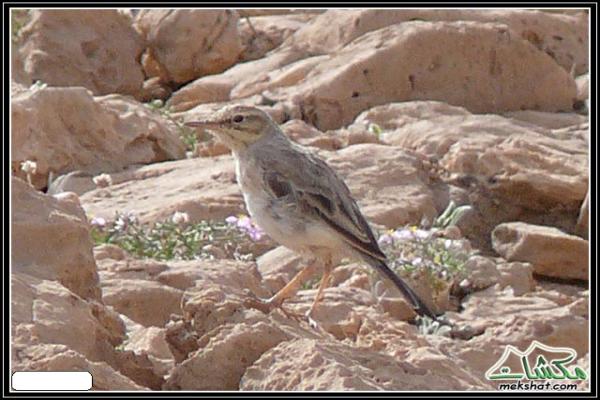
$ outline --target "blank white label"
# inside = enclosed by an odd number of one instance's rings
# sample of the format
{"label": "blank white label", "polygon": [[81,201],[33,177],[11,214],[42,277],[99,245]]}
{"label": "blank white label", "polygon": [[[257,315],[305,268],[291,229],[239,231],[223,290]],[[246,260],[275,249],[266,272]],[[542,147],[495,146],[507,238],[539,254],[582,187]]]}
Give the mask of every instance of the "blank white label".
{"label": "blank white label", "polygon": [[79,390],[89,390],[92,386],[92,376],[88,371],[78,372],[47,372],[36,371],[32,372],[15,372],[12,376],[12,386],[14,390],[33,391],[56,391]]}

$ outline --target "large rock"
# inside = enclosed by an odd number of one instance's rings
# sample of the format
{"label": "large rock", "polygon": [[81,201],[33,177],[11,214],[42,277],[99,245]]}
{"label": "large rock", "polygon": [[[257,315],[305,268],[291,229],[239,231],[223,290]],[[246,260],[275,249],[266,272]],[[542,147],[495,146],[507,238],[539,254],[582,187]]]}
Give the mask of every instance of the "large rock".
{"label": "large rock", "polygon": [[241,323],[222,326],[208,339],[206,344],[196,352],[189,355],[187,359],[175,368],[162,389],[168,390],[238,390],[240,380],[246,369],[266,351],[282,341],[287,339],[287,335],[280,329],[275,326],[261,322],[255,324]]}
{"label": "large rock", "polygon": [[[142,222],[165,220],[171,217],[175,211],[188,212],[191,221],[221,219],[243,212],[243,199],[235,181],[234,165],[231,157],[223,156],[209,159],[198,158],[154,164],[113,174],[113,185],[110,189],[110,196],[106,196],[106,189],[97,189],[86,193],[81,197],[82,205],[88,214],[113,219],[116,212],[134,211]],[[157,189],[161,193],[157,197]]]}
{"label": "large rock", "polygon": [[235,11],[227,10],[152,10],[143,10],[136,16],[135,25],[146,39],[148,47],[143,59],[144,68],[146,75],[151,77],[158,76],[165,82],[184,83],[202,76],[220,73],[235,63],[242,49],[237,27],[239,17]]}
{"label": "large rock", "polygon": [[375,144],[357,144],[343,149],[330,155],[323,153],[329,164],[335,169],[348,185],[353,195],[357,199],[362,211],[370,222],[392,228],[407,224],[417,224],[425,217],[431,221],[438,213],[435,202],[435,194],[429,185],[429,173],[422,161],[409,152],[390,146]]}
{"label": "large rock", "polygon": [[[441,209],[451,198],[458,204],[470,203],[476,209],[458,224],[464,234],[479,247],[491,248],[489,241],[491,230],[500,223],[519,220],[541,225],[557,226],[568,232],[573,231],[581,203],[588,191],[589,129],[584,117],[572,114],[562,115],[547,113],[511,114],[511,118],[494,115],[473,115],[463,108],[455,107],[439,102],[406,102],[375,107],[361,114],[349,128],[366,130],[365,125],[376,124],[382,128],[381,141],[413,151],[433,161],[441,169],[437,174],[450,186],[442,187],[437,196],[442,202]],[[463,189],[467,191],[467,196],[460,195]]]}
{"label": "large rock", "polygon": [[317,391],[376,390],[463,390],[486,389],[487,385],[475,378],[470,378],[455,363],[453,376],[443,374],[445,365],[439,358],[446,358],[438,354],[428,354],[432,364],[430,368],[416,367],[391,355],[378,353],[364,348],[347,346],[340,343],[334,343],[320,339],[297,339],[290,341],[284,341],[261,356],[244,374],[240,386],[241,390]]}
{"label": "large rock", "polygon": [[39,188],[46,187],[49,173],[53,172],[55,176],[78,169],[94,174],[118,171],[131,164],[148,163],[185,157],[185,146],[178,136],[176,125],[144,106],[131,99],[117,95],[94,97],[84,88],[48,88],[20,92],[11,99],[12,111],[12,165],[14,174],[24,177],[19,164],[26,160],[37,161],[37,171],[33,178],[34,185]]}
{"label": "large rock", "polygon": [[134,321],[144,326],[163,326],[169,321],[171,314],[177,314],[181,313],[180,304],[182,291],[159,283],[145,280],[134,280],[124,279],[112,280],[108,279],[102,282],[103,292],[103,299],[106,304],[111,306],[118,312],[127,316]]}
{"label": "large rock", "polygon": [[388,26],[417,20],[430,21],[468,21],[500,23],[505,25],[514,36],[523,38],[552,57],[568,72],[574,67],[578,74],[586,72],[589,64],[588,55],[588,18],[584,15],[552,15],[533,10],[474,10],[416,9],[390,10],[356,9],[354,10],[329,10],[315,18],[311,24],[300,30],[286,42],[286,45],[293,45],[312,52],[322,54],[338,50],[355,39],[369,32]]}
{"label": "large rock", "polygon": [[492,242],[495,250],[509,261],[523,261],[531,263],[534,268],[534,272],[538,274],[552,277],[568,279],[589,279],[589,242],[576,236],[569,235],[553,227],[539,226],[518,222],[500,224],[492,233]]}
{"label": "large rock", "polygon": [[362,35],[339,50],[330,54],[328,59],[319,63],[295,87],[271,90],[265,94],[270,98],[289,103],[300,109],[304,119],[321,130],[338,128],[349,123],[362,111],[376,105],[397,101],[428,99],[463,106],[475,113],[501,112],[525,109],[549,111],[571,110],[576,96],[576,86],[573,78],[550,57],[527,41],[512,35],[505,25],[474,22],[425,22],[415,21],[387,27]]}
{"label": "large rock", "polygon": [[[467,341],[455,341],[440,337],[435,340],[438,349],[455,360],[461,360],[474,377],[484,378],[485,372],[500,359],[508,344],[523,351],[528,348],[533,340],[555,347],[568,347],[576,350],[578,359],[585,357],[589,352],[588,322],[589,316],[589,293],[570,285],[569,295],[563,294],[554,289],[540,288],[533,292],[517,297],[509,287],[502,290],[495,286],[471,295],[463,301],[463,311],[459,314],[451,313],[447,315],[460,326],[469,325],[483,333]],[[511,367],[515,368],[519,366],[511,363]]]}
{"label": "large rock", "polygon": [[143,40],[132,27],[130,17],[116,10],[102,9],[90,10],[47,10],[32,10],[30,22],[20,32],[20,45],[16,50],[23,61],[23,72],[30,84],[38,80],[53,86],[82,86],[90,90],[96,95],[118,93],[136,96],[140,94],[144,76],[139,60],[144,47]]}
{"label": "large rock", "polygon": [[264,57],[256,60],[237,64],[221,74],[203,77],[196,80],[185,86],[172,95],[167,104],[175,111],[183,111],[191,109],[200,104],[226,101],[230,99],[232,89],[237,85],[248,80],[253,80],[258,76],[262,76],[267,71],[272,71],[309,56],[309,53],[298,51],[297,48],[282,48],[268,54]]}
{"label": "large rock", "polygon": [[13,347],[12,356],[11,371],[86,371],[91,373],[93,378],[92,387],[93,390],[127,390],[131,391],[148,390],[148,388],[138,384],[109,365],[104,362],[96,362],[90,361],[81,354],[63,345],[51,344],[37,344],[33,345],[18,345]]}
{"label": "large rock", "polygon": [[12,209],[11,228],[12,232],[11,253],[11,263],[13,272],[22,272],[43,279],[57,281],[82,298],[100,300],[101,294],[96,266],[92,252],[92,246],[87,219],[77,197],[73,195],[64,195],[55,197],[42,194],[18,178],[12,178],[12,188],[11,201]]}
{"label": "large rock", "polygon": [[295,32],[306,25],[307,21],[313,17],[313,15],[307,14],[289,14],[287,15],[272,15],[249,17],[240,19],[238,26],[242,42],[243,50],[240,56],[240,61],[243,62],[257,59],[262,57],[270,51],[278,47],[289,37]]}
{"label": "large rock", "polygon": [[56,281],[44,280],[19,272],[13,272],[12,277],[12,315],[11,326],[14,344],[40,343],[61,344],[83,355],[91,361],[111,361],[114,357],[114,347],[121,343],[125,337],[125,330],[122,322],[114,313],[107,310],[103,304],[96,302],[88,302],[67,289]]}

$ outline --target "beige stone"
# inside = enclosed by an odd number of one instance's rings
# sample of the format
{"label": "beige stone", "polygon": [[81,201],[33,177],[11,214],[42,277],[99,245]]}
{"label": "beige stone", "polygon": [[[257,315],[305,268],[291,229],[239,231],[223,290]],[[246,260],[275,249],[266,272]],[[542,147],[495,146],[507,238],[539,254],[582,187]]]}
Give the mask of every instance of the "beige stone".
{"label": "beige stone", "polygon": [[502,112],[524,109],[548,111],[571,110],[577,92],[573,78],[550,57],[525,40],[512,35],[505,25],[474,22],[421,22],[417,21],[390,26],[361,36],[337,51],[329,54],[328,59],[314,67],[299,84],[291,88],[274,89],[268,93],[269,97],[280,100],[289,99],[303,111],[304,119],[320,129],[334,129],[350,123],[360,112],[373,106],[390,102],[426,99],[437,100],[464,107],[475,113]]}
{"label": "beige stone", "polygon": [[[235,181],[234,167],[231,157],[222,156],[209,159],[200,158],[153,164],[119,173],[112,174],[113,180],[123,182],[110,188],[110,196],[106,195],[106,189],[98,189],[85,193],[81,198],[82,204],[88,215],[100,216],[109,219],[114,219],[115,212],[134,211],[142,222],[169,220],[175,211],[188,213],[191,221],[223,219],[230,215],[235,215],[243,212],[243,199]],[[161,189],[157,197],[157,188]]]}
{"label": "beige stone", "polygon": [[79,353],[63,345],[53,344],[37,344],[32,346],[28,346],[20,345],[13,347],[12,371],[87,371],[91,373],[93,378],[92,383],[92,390],[127,390],[134,391],[147,390],[149,389],[136,383],[113,368],[104,362],[92,362]]}
{"label": "beige stone", "polygon": [[[251,367],[245,373],[240,386],[242,390],[328,391],[365,390],[369,391],[392,390],[453,390],[484,389],[486,385],[475,379],[464,378],[456,379],[459,368],[454,364],[454,377],[440,375],[434,366],[430,369],[412,366],[407,362],[390,355],[378,353],[358,347],[352,347],[338,343],[316,339],[297,339],[290,341],[284,341],[267,352]],[[436,363],[439,369],[440,360]]]}
{"label": "beige stone", "polygon": [[38,343],[61,344],[80,353],[91,361],[108,361],[113,357],[114,347],[124,339],[125,329],[118,317],[106,309],[103,304],[95,302],[89,302],[76,295],[55,281],[43,280],[18,272],[12,272],[12,317],[11,324],[13,344],[26,343]]}
{"label": "beige stone", "polygon": [[114,9],[77,10],[71,9],[56,10],[31,10],[31,20],[21,31],[20,46],[16,49],[23,61],[23,71],[30,85],[38,80],[53,86],[82,86],[90,90],[96,95],[118,93],[135,96],[140,94],[144,77],[139,58],[143,50],[144,41],[132,27],[130,18]]}
{"label": "beige stone", "polygon": [[233,10],[200,10],[178,9],[172,10],[146,9],[139,12],[135,19],[135,26],[146,40],[148,47],[152,52],[144,63],[145,72],[149,76],[156,76],[156,71],[149,67],[150,59],[161,67],[166,75],[160,77],[163,81],[181,84],[202,76],[220,73],[235,63],[242,49],[237,27],[239,15]]}
{"label": "beige stone", "polygon": [[238,390],[239,382],[247,367],[251,365],[268,349],[287,339],[286,334],[275,326],[260,322],[255,324],[244,323],[224,326],[220,328],[218,332],[212,336],[203,348],[189,355],[188,359],[176,366],[162,389],[168,390]]}
{"label": "beige stone", "polygon": [[[396,103],[375,107],[361,114],[350,127],[362,126],[366,123],[374,123],[382,127],[381,141],[413,151],[434,162],[439,170],[434,173],[446,183],[437,187],[438,200],[461,194],[450,192],[447,185],[468,190],[468,197],[454,197],[456,204],[470,204],[475,208],[458,227],[477,247],[490,248],[489,234],[496,225],[503,222],[520,220],[536,224],[557,226],[566,231],[573,231],[581,203],[588,189],[589,142],[589,127],[577,118],[564,118],[559,124],[555,121],[536,123],[494,115],[471,114],[463,108],[455,107],[439,102],[422,102]],[[437,206],[440,211],[447,206],[443,202]]]}
{"label": "beige stone", "polygon": [[92,252],[92,246],[87,219],[77,197],[73,196],[58,198],[40,193],[18,178],[11,178],[12,187],[11,200],[12,207],[11,228],[11,271],[25,273],[43,279],[57,281],[74,293],[86,299],[100,300],[101,294],[96,266]]}
{"label": "beige stone", "polygon": [[46,187],[50,171],[56,176],[75,170],[82,170],[95,175],[104,172],[115,172],[135,163],[149,163],[185,157],[185,146],[178,136],[175,124],[132,99],[117,95],[94,97],[86,89],[74,87],[66,88],[46,88],[38,90],[28,90],[11,98],[12,116],[12,167],[16,176],[25,177],[20,168],[20,163],[27,160],[37,161],[37,173],[32,177],[35,187],[40,188]]}
{"label": "beige stone", "polygon": [[493,10],[406,9],[388,10],[366,9],[355,9],[353,10],[329,10],[313,20],[311,24],[297,32],[288,42],[303,49],[307,48],[314,53],[328,53],[339,49],[353,40],[369,32],[392,25],[406,23],[414,20],[433,21],[468,21],[502,23],[510,30],[512,35],[525,39],[555,59],[567,72],[574,66],[578,74],[587,71],[589,63],[588,54],[588,17],[584,15],[551,15],[535,10],[499,9]]}
{"label": "beige stone", "polygon": [[529,262],[533,265],[535,274],[567,279],[589,279],[589,242],[576,236],[569,235],[553,227],[539,226],[518,222],[500,224],[492,233],[492,242],[495,250],[509,261],[522,261]]}
{"label": "beige stone", "polygon": [[171,314],[181,314],[180,303],[183,292],[159,283],[145,280],[114,279],[106,279],[102,281],[103,299],[106,304],[112,306],[118,312],[126,315],[133,320],[144,326],[164,326],[169,320]]}
{"label": "beige stone", "polygon": [[237,64],[223,73],[217,75],[202,77],[192,82],[175,92],[169,100],[167,104],[173,108],[173,110],[179,112],[191,109],[199,104],[210,103],[229,100],[232,89],[238,84],[248,79],[255,79],[257,75],[285,66],[291,63],[302,59],[308,56],[308,53],[299,51],[293,48],[283,48],[270,53],[265,57],[252,61]]}
{"label": "beige stone", "polygon": [[485,290],[472,295],[463,303],[465,309],[458,317],[458,323],[484,327],[484,332],[467,342],[444,340],[438,341],[438,347],[446,354],[464,361],[474,376],[483,378],[484,373],[501,357],[507,345],[511,345],[525,351],[534,339],[549,346],[573,348],[580,358],[589,352],[588,323],[589,311],[587,305],[589,298],[571,298],[570,302],[563,305],[544,297],[542,293],[530,293],[523,296],[515,296],[510,288],[501,291],[496,287],[491,287]]}
{"label": "beige stone", "polygon": [[240,61],[244,62],[264,57],[265,54],[280,46],[283,42],[286,39],[299,29],[306,25],[307,21],[314,17],[310,14],[289,14],[285,15],[266,15],[241,18],[238,24],[243,50],[240,56]]}

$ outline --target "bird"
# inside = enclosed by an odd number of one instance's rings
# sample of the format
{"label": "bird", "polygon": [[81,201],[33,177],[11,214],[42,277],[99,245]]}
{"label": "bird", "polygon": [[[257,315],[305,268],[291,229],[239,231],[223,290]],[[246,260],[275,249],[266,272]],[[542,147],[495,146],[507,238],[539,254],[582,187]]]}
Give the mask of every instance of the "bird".
{"label": "bird", "polygon": [[274,120],[264,111],[256,107],[240,105],[228,105],[205,118],[186,121],[184,125],[194,128],[202,128],[215,136],[231,150],[235,161],[236,178],[241,189],[247,210],[253,220],[276,242],[304,256],[311,261],[281,289],[268,299],[259,299],[266,309],[280,308],[285,300],[295,296],[301,285],[321,267],[323,272],[317,292],[311,306],[306,315],[311,325],[316,323],[313,318],[315,310],[322,299],[333,268],[346,258],[368,264],[396,287],[411,304],[417,314],[436,320],[436,316],[411,287],[388,266],[386,256],[381,250],[373,232],[360,210],[348,187],[331,166],[312,152],[289,139]]}

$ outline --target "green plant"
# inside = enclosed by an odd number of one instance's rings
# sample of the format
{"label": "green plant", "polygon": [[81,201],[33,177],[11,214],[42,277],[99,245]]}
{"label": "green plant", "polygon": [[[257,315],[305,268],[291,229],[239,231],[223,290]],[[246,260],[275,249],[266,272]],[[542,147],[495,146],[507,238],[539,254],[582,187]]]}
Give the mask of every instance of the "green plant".
{"label": "green plant", "polygon": [[368,126],[368,131],[373,134],[379,139],[381,139],[381,135],[383,131],[381,127],[377,124],[373,123],[370,123]]}
{"label": "green plant", "polygon": [[106,244],[111,244],[119,246],[136,258],[151,258],[159,260],[167,260],[178,259],[185,260],[211,258],[215,258],[215,252],[223,257],[241,260],[248,260],[255,257],[252,250],[256,243],[261,241],[263,237],[251,236],[248,232],[234,224],[224,221],[202,221],[195,223],[189,223],[189,217],[184,213],[175,213],[172,219],[145,225],[140,223],[133,213],[116,213],[114,221],[108,222],[102,218],[92,218],[91,223],[91,235],[95,245]]}
{"label": "green plant", "polygon": [[198,143],[198,137],[197,132],[193,129],[184,125],[182,120],[173,116],[171,107],[166,105],[161,99],[156,99],[146,104],[146,106],[152,110],[158,113],[163,117],[173,122],[177,128],[178,135],[185,145],[188,151],[194,152]]}
{"label": "green plant", "polygon": [[469,205],[457,206],[454,201],[450,201],[447,207],[441,215],[436,218],[433,224],[433,227],[441,228],[445,228],[449,226],[456,225],[462,216],[473,208]]}
{"label": "green plant", "polygon": [[452,328],[449,326],[441,323],[430,318],[426,316],[416,316],[416,324],[420,333],[424,335],[431,335],[450,336]]}
{"label": "green plant", "polygon": [[29,22],[30,18],[30,10],[18,9],[15,10],[11,10],[11,39],[14,44],[19,40],[21,33],[23,27]]}
{"label": "green plant", "polygon": [[454,240],[438,237],[434,234],[438,229],[427,230],[414,226],[399,228],[380,235],[379,242],[382,249],[387,254],[389,267],[400,275],[406,277],[412,274],[423,274],[434,291],[441,292],[453,283],[463,279],[465,271],[465,264],[469,257],[474,254],[466,240]]}

